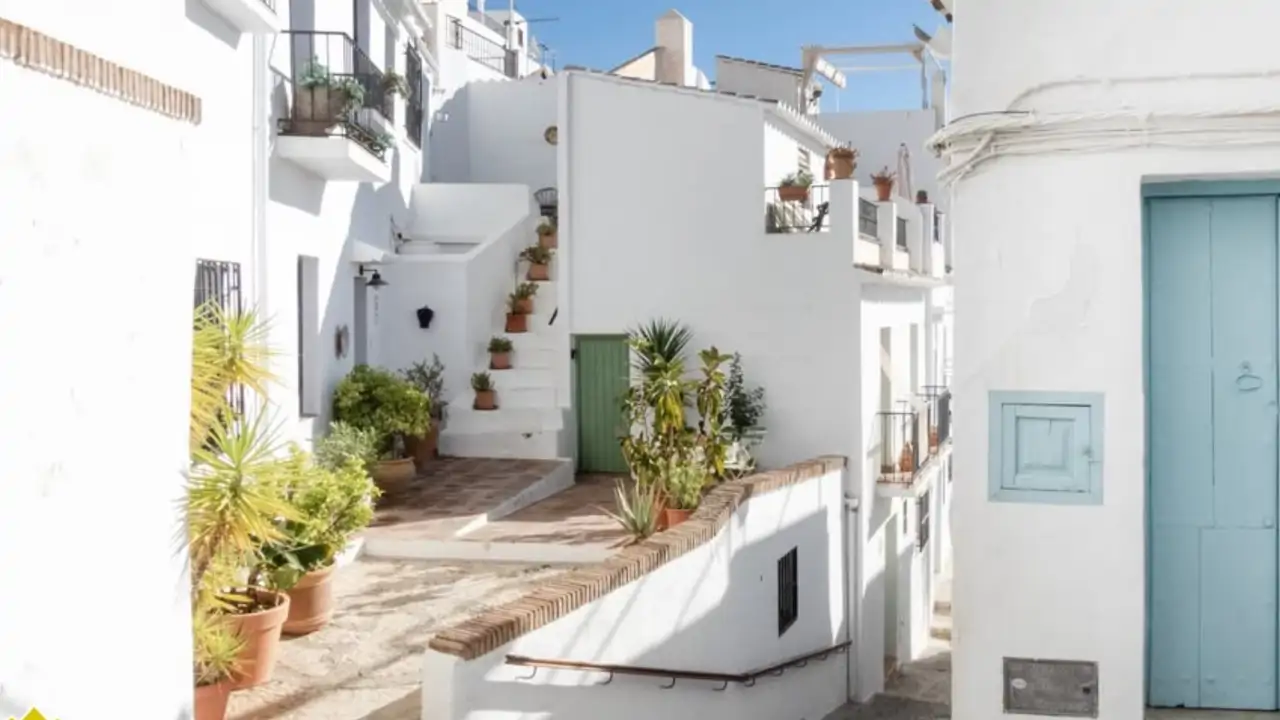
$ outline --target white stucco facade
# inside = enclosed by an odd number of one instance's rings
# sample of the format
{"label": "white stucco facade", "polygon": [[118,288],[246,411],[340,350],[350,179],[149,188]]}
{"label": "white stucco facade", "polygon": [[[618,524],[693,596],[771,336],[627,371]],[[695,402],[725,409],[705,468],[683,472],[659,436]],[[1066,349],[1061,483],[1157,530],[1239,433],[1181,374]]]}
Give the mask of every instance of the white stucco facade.
{"label": "white stucco facade", "polygon": [[[1280,148],[1264,143],[1251,147],[1216,146],[1082,147],[1070,154],[1035,152],[997,157],[960,181],[952,194],[957,271],[956,430],[955,552],[953,713],[956,718],[994,718],[1002,713],[1001,659],[1008,656],[1097,662],[1099,670],[1099,719],[1134,720],[1143,717],[1145,698],[1147,503],[1144,411],[1142,185],[1158,180],[1274,178],[1280,173]],[[1273,29],[1280,21],[1280,7],[1264,0],[1175,6],[1148,0],[1118,4],[1096,0],[1059,4],[1010,0],[980,0],[963,3],[955,25],[954,117],[1016,109],[1048,114],[1122,112],[1136,117],[1178,111],[1223,111],[1256,106],[1277,97]],[[1105,394],[1103,504],[1085,507],[993,502],[988,499],[989,392],[1001,390],[1078,391]],[[1231,75],[1269,70],[1273,76],[1233,79]]]}

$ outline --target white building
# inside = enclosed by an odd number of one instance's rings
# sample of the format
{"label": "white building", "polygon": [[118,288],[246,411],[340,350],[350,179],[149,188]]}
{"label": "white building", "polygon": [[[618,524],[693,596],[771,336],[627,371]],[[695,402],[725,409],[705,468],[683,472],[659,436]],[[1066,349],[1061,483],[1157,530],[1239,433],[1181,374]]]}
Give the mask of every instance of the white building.
{"label": "white building", "polygon": [[1280,195],[1280,79],[1273,38],[1280,7],[1264,0],[1237,0],[1208,4],[1085,0],[1068,4],[999,0],[968,0],[958,10],[954,43],[954,122],[936,140],[950,160],[957,270],[956,443],[955,544],[953,714],[959,718],[990,718],[1004,713],[1093,715],[1104,720],[1137,720],[1147,707],[1277,709],[1276,398],[1277,199]]}

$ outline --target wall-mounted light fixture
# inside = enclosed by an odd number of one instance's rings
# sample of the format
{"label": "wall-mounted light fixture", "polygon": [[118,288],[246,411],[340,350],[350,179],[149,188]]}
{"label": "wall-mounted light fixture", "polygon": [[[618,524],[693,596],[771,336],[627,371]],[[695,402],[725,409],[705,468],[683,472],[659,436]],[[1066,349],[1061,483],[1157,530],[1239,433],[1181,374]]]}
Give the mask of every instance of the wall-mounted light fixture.
{"label": "wall-mounted light fixture", "polygon": [[[366,282],[366,287],[373,288],[375,289],[387,286],[389,283],[382,279],[380,273],[376,270],[371,270],[371,275]],[[362,263],[359,267],[359,275],[364,278],[366,271],[366,267]]]}

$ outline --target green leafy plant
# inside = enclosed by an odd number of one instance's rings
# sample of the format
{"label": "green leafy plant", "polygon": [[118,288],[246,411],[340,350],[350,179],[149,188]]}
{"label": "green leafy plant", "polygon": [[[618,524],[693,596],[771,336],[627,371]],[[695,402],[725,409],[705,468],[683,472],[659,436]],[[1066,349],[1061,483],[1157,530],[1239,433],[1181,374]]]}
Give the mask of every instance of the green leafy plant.
{"label": "green leafy plant", "polygon": [[520,254],[520,258],[525,260],[533,264],[542,265],[548,264],[554,255],[554,251],[539,245],[532,245],[525,248]]}
{"label": "green leafy plant", "polygon": [[725,472],[725,460],[733,441],[726,427],[726,378],[721,366],[732,357],[719,352],[713,345],[712,347],[699,352],[702,376],[695,388],[695,403],[699,415],[698,432],[698,442],[708,471],[716,477],[723,477]]}
{"label": "green leafy plant", "polygon": [[213,685],[229,679],[238,668],[240,655],[245,643],[229,626],[224,616],[211,612],[205,608],[196,608],[193,617],[194,682],[196,686]]}
{"label": "green leafy plant", "polygon": [[731,361],[725,389],[726,395],[729,430],[735,440],[741,440],[749,433],[759,429],[766,408],[764,388],[760,387],[747,388],[741,362],[741,355],[735,353]]}
{"label": "green leafy plant", "polygon": [[328,435],[315,443],[314,460],[320,467],[335,471],[344,466],[352,459],[357,460],[368,473],[379,459],[379,438],[375,429],[366,427],[358,427],[342,421],[334,421],[330,426]]}
{"label": "green leafy plant", "polygon": [[537,283],[533,282],[523,282],[518,285],[514,293],[517,298],[524,299],[533,298],[537,294],[539,287]]}
{"label": "green leafy plant", "polygon": [[394,147],[396,143],[395,137],[389,133],[380,131],[374,134],[369,141],[370,148],[376,153],[382,153]]}
{"label": "green leafy plant", "polygon": [[503,336],[495,336],[489,341],[488,348],[488,353],[506,353],[511,352],[513,348],[513,344],[511,340]]}
{"label": "green leafy plant", "polygon": [[410,95],[410,89],[406,78],[394,70],[388,70],[384,72],[381,84],[383,91],[389,94],[404,97]]}
{"label": "green leafy plant", "polygon": [[333,405],[334,419],[361,428],[373,429],[377,433],[379,455],[384,458],[393,458],[399,453],[405,436],[422,437],[430,427],[430,399],[412,383],[388,371],[362,364],[356,366],[339,384],[335,391]]}
{"label": "green leafy plant", "polygon": [[288,459],[290,481],[283,487],[283,496],[294,512],[292,518],[278,520],[279,534],[274,541],[264,544],[255,573],[266,587],[280,591],[291,589],[306,573],[330,566],[354,533],[368,526],[373,516],[373,503],[381,493],[372,480],[363,461],[355,457],[347,457],[341,466],[331,469],[313,461],[309,455],[294,446]]}
{"label": "green leafy plant", "polygon": [[556,220],[552,218],[544,217],[540,222],[537,231],[539,236],[547,236],[556,232],[558,227]]}
{"label": "green leafy plant", "polygon": [[675,321],[659,318],[632,329],[628,333],[628,342],[634,356],[633,367],[644,377],[648,377],[655,373],[660,363],[667,367],[681,359],[685,350],[692,338],[692,332],[687,326]]}
{"label": "green leafy plant", "polygon": [[683,510],[693,510],[697,508],[702,497],[703,489],[709,484],[711,477],[705,464],[697,459],[688,459],[668,458],[663,469],[661,486],[666,505],[672,509]]}
{"label": "green leafy plant", "polygon": [[346,97],[343,112],[362,106],[365,98],[365,89],[355,78],[348,76],[334,77],[327,66],[319,62],[314,56],[304,67],[297,80],[297,86],[302,89],[329,88],[338,92]]}
{"label": "green leafy plant", "polygon": [[431,404],[430,414],[433,421],[440,422],[444,420],[448,403],[444,398],[445,385],[444,380],[445,367],[438,354],[433,354],[430,365],[424,361],[415,362],[401,373],[403,377],[428,396]]}
{"label": "green leafy plant", "polygon": [[812,185],[814,180],[813,176],[810,172],[801,170],[795,173],[790,174],[784,177],[780,184],[783,187],[808,187]]}
{"label": "green leafy plant", "polygon": [[659,489],[656,484],[647,484],[635,481],[628,482],[620,480],[615,483],[614,496],[616,511],[600,508],[617,522],[629,534],[637,541],[653,535],[657,528],[659,512]]}
{"label": "green leafy plant", "polygon": [[471,386],[474,391],[480,392],[484,392],[493,390],[492,378],[488,372],[479,372],[473,374],[471,378]]}

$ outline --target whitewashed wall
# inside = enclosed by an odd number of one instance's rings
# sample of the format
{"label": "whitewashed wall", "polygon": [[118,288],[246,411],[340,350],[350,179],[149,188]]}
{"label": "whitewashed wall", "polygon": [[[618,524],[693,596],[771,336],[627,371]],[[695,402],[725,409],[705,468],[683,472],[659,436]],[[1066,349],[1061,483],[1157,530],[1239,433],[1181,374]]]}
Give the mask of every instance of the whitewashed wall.
{"label": "whitewashed wall", "polygon": [[556,148],[544,139],[545,129],[558,123],[557,82],[534,75],[515,82],[474,82],[459,90],[446,105],[433,131],[430,146],[433,160],[430,171],[434,182],[522,183],[529,186],[531,192],[543,187],[554,187],[557,183]]}
{"label": "whitewashed wall", "polygon": [[[733,673],[748,672],[845,641],[843,474],[837,470],[793,486],[751,497],[711,541],[610,594],[469,663],[428,649],[424,658],[422,720],[491,720],[550,716],[560,720],[638,720],[659,717],[671,720],[821,718],[847,700],[847,654],[761,680],[752,689],[733,686],[716,693],[714,684],[679,681],[673,689],[662,690],[663,678],[617,676],[606,686],[607,674],[541,670],[529,681],[527,669],[504,665],[505,655]],[[777,630],[776,580],[778,559],[794,547],[798,549],[799,609],[796,623],[779,638]]]}
{"label": "whitewashed wall", "polygon": [[925,141],[938,130],[934,109],[917,109],[856,112],[823,112],[814,116],[819,125],[839,139],[848,143],[858,151],[856,178],[867,187],[871,187],[871,174],[887,166],[891,172],[897,172],[899,146],[905,142],[910,153],[913,190],[910,199],[914,201],[914,192],[922,189],[927,191],[931,200],[945,210],[949,205],[945,193],[941,192],[936,178],[943,166],[941,159],[925,148]]}
{"label": "whitewashed wall", "polygon": [[[959,185],[952,198],[957,274],[954,539],[955,543],[953,713],[961,719],[1000,716],[1002,656],[1092,660],[1100,664],[1100,719],[1139,719],[1144,702],[1144,443],[1141,183],[1154,178],[1276,177],[1280,172],[1280,149],[1219,147],[1205,150],[1154,149],[1000,159]],[[1274,69],[1274,28],[1280,25],[1280,6],[1268,0],[1176,5],[1150,0],[1123,3],[1083,0],[1066,5],[1018,0],[967,2],[955,30],[954,116],[1002,111],[1014,97],[1040,83],[1075,77],[1118,78]],[[987,392],[1018,389],[1105,392],[1104,505],[1090,508],[987,502]],[[1029,96],[1024,108],[1081,111],[1132,108],[1222,109],[1246,106],[1280,95],[1280,82],[1183,79],[1175,82],[1061,87]],[[1146,42],[1131,41],[1139,28]]]}
{"label": "whitewashed wall", "polygon": [[782,102],[792,107],[801,107],[801,99],[799,91],[803,79],[801,75],[722,58],[716,58],[716,90],[771,99]]}
{"label": "whitewashed wall", "polygon": [[847,243],[834,242],[828,234],[765,235],[763,188],[765,129],[762,106],[576,74],[569,76],[570,115],[560,138],[568,158],[569,202],[562,209],[561,261],[567,263],[570,328],[575,334],[622,333],[637,323],[663,316],[686,322],[694,332],[693,348],[715,345],[725,352],[741,352],[748,382],[767,388],[770,435],[761,449],[761,461],[776,467],[825,453],[851,455],[856,449],[856,405],[830,401],[833,397],[857,398],[858,290]]}
{"label": "whitewashed wall", "polygon": [[[0,96],[31,101],[9,112],[0,141],[0,235],[0,343],[5,359],[0,378],[0,426],[5,434],[0,470],[0,586],[5,590],[0,632],[0,716],[21,717],[34,705],[48,717],[72,720],[125,716],[173,718],[189,715],[191,699],[189,587],[183,555],[174,542],[180,528],[175,508],[183,494],[189,385],[192,286],[195,256],[222,238],[244,241],[248,192],[227,194],[222,216],[210,217],[211,187],[249,183],[239,160],[209,161],[221,151],[247,159],[247,134],[226,135],[222,109],[209,108],[210,101],[239,102],[232,91],[213,82],[218,68],[234,75],[244,64],[245,44],[231,43],[188,19],[181,3],[145,2],[90,4],[55,0],[41,3],[6,3],[1,15],[205,97],[206,123],[196,128],[0,60]],[[103,668],[126,667],[148,679],[145,694]],[[130,592],[93,593],[91,612],[82,604],[88,588],[118,587],[127,576]],[[99,562],[87,543],[109,538],[111,562]]]}

